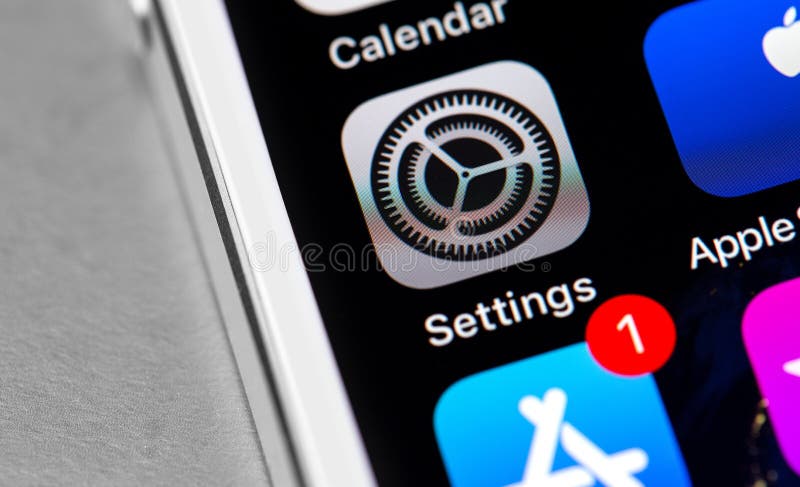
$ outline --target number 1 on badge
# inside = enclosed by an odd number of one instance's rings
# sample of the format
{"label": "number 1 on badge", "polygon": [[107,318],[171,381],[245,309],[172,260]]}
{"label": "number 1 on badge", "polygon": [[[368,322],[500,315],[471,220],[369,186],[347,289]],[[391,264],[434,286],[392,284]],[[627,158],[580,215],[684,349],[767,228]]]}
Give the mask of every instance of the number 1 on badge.
{"label": "number 1 on badge", "polygon": [[636,323],[632,314],[626,314],[617,325],[617,331],[622,331],[627,328],[634,346],[636,353],[640,355],[644,353],[645,351]]}

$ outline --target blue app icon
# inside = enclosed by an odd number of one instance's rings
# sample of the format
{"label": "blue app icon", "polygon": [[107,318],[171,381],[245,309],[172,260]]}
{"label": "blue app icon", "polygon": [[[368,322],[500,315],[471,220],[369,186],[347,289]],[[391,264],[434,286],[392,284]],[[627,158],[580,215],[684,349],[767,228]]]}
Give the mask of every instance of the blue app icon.
{"label": "blue app icon", "polygon": [[632,378],[614,375],[604,370],[593,360],[585,342],[536,357],[474,375],[455,384],[442,395],[434,414],[435,433],[448,475],[453,487],[572,487],[602,485],[609,487],[683,487],[691,485],[653,377],[649,375]]}
{"label": "blue app icon", "polygon": [[797,21],[797,10],[789,0],[707,0],[694,2],[668,11],[653,23],[646,36],[644,50],[648,68],[684,167],[692,181],[703,190],[716,196],[733,197],[748,194],[800,179],[800,25]]}

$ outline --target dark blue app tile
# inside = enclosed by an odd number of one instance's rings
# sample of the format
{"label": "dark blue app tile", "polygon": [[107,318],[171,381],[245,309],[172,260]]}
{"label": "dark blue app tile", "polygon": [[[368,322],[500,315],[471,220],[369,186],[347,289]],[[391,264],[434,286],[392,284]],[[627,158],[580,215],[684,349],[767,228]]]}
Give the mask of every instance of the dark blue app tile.
{"label": "dark blue app tile", "polygon": [[648,68],[685,170],[693,182],[704,191],[721,197],[735,197],[763,190],[800,179],[800,25],[797,21],[797,10],[789,0],[707,0],[690,3],[667,12],[654,22],[647,33],[644,49]]}

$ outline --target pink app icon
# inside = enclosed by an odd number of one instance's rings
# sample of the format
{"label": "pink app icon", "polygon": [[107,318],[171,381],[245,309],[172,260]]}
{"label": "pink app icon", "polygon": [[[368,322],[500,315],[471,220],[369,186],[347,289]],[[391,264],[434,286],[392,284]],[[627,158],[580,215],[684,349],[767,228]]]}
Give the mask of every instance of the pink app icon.
{"label": "pink app icon", "polygon": [[767,410],[781,450],[789,465],[796,473],[800,474],[800,384],[800,279],[794,279],[768,289],[757,296],[748,306],[743,318],[743,338],[760,390],[768,402]]}

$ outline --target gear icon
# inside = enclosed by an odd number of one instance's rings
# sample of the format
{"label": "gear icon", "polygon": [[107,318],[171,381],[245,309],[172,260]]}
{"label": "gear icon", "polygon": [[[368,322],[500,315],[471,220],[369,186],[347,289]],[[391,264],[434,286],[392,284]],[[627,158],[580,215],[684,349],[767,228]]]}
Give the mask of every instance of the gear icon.
{"label": "gear icon", "polygon": [[374,154],[371,169],[371,184],[374,200],[385,223],[401,240],[416,250],[438,258],[469,261],[490,258],[507,252],[525,241],[539,229],[553,207],[560,183],[560,162],[554,140],[542,122],[522,105],[502,95],[480,90],[460,90],[442,93],[419,101],[394,120],[384,133]]}

